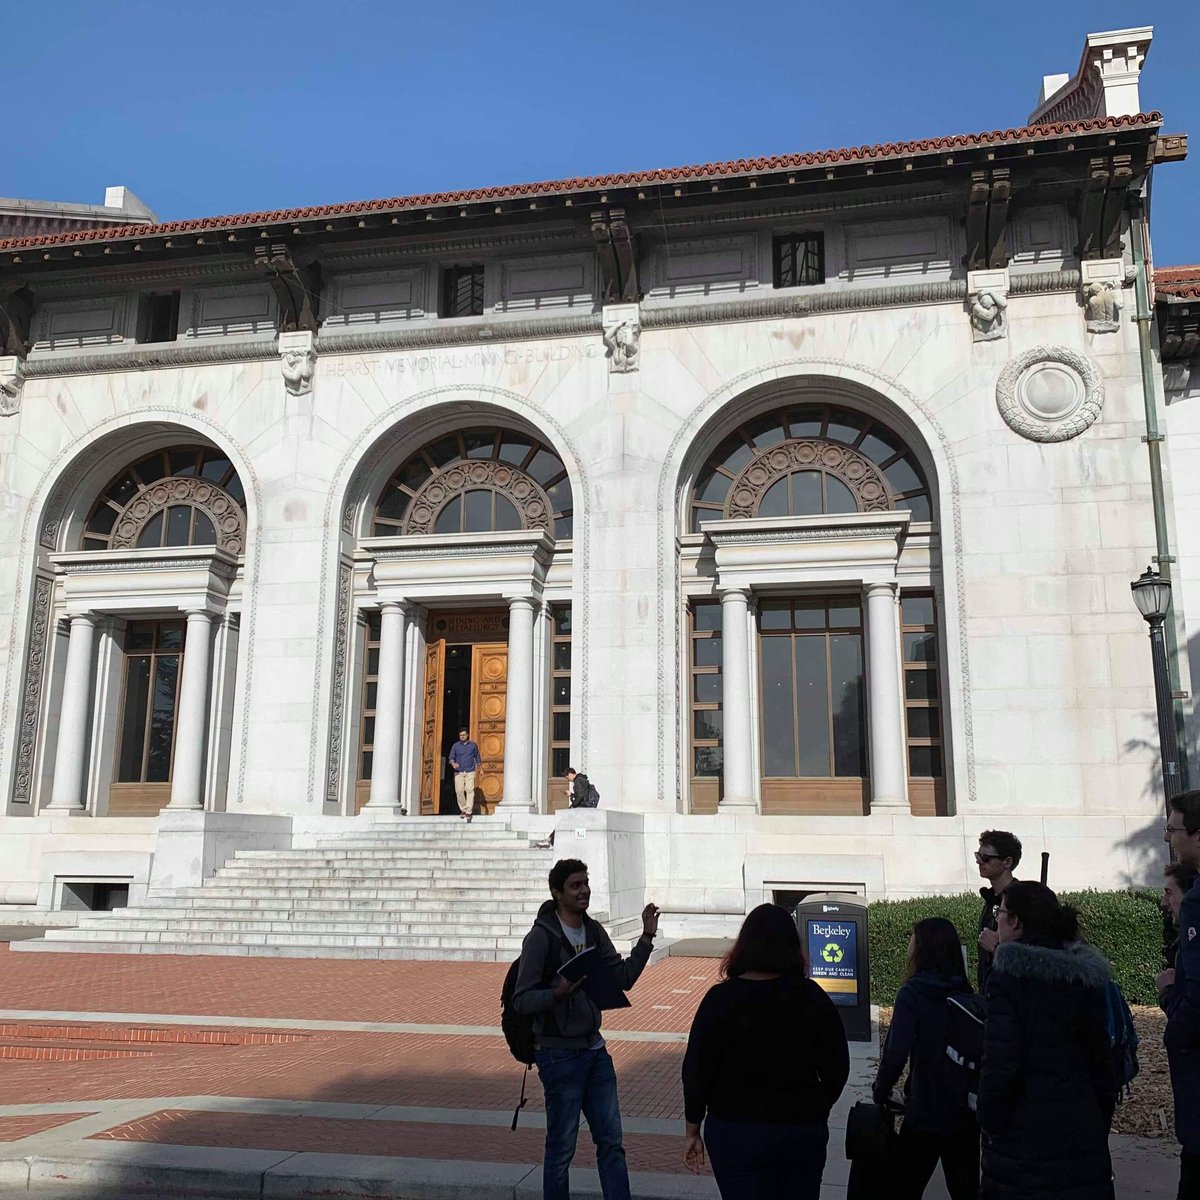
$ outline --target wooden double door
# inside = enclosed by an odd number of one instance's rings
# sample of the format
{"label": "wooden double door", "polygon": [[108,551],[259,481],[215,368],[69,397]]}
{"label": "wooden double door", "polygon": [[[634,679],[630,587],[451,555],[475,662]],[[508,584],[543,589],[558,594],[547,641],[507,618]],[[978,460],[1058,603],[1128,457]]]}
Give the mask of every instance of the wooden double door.
{"label": "wooden double door", "polygon": [[468,641],[472,629],[462,627],[460,618],[438,637],[439,622],[432,618],[425,653],[421,749],[420,810],[423,815],[458,810],[453,804],[453,772],[446,760],[451,746],[457,738],[459,728],[467,727],[470,738],[479,746],[482,762],[475,779],[475,812],[491,813],[502,797],[504,769],[508,642],[494,640],[498,631],[483,620],[484,628]]}

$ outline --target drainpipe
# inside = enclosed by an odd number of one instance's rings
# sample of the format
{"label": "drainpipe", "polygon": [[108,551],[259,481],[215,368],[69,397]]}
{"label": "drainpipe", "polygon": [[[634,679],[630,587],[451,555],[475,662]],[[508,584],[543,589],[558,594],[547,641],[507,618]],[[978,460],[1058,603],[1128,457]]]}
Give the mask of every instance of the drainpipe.
{"label": "drainpipe", "polygon": [[[1152,347],[1150,302],[1145,252],[1143,204],[1141,195],[1130,198],[1130,233],[1135,271],[1134,283],[1136,303],[1135,321],[1138,333],[1146,432],[1142,439],[1146,443],[1148,451],[1156,546],[1155,562],[1163,579],[1172,580],[1175,557],[1171,552],[1162,473],[1161,445],[1165,438],[1158,427],[1155,379],[1156,365]],[[1175,616],[1173,610],[1164,625],[1166,638],[1167,664],[1172,697],[1172,710],[1176,727],[1182,788],[1188,788],[1187,754],[1182,696],[1179,675],[1179,649]]]}

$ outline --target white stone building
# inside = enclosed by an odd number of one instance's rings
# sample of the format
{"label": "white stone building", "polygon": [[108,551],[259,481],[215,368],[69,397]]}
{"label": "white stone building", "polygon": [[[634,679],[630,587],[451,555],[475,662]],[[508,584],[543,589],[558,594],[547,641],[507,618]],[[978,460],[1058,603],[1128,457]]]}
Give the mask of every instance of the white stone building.
{"label": "white stone building", "polygon": [[[557,835],[591,863],[601,906],[616,922],[655,898],[670,932],[726,930],[763,897],[837,888],[890,897],[973,887],[975,838],[984,827],[1013,828],[1061,887],[1152,881],[1160,860],[1161,791],[1149,646],[1128,585],[1157,555],[1174,577],[1173,650],[1185,744],[1193,745],[1188,648],[1198,638],[1200,425],[1193,391],[1164,392],[1154,326],[1144,355],[1136,317],[1151,314],[1145,187],[1152,168],[1186,151],[1137,100],[1149,29],[1090,36],[1075,76],[1050,77],[1026,125],[998,132],[588,179],[0,240],[0,428],[4,499],[1,515],[0,922],[162,896],[205,879],[237,850],[288,851],[385,837],[431,848],[463,829],[415,819],[445,809],[445,751],[460,724],[482,745],[478,828]],[[561,813],[565,766],[586,769],[603,794],[598,811]],[[1163,433],[1163,517],[1156,529],[1145,405]]]}

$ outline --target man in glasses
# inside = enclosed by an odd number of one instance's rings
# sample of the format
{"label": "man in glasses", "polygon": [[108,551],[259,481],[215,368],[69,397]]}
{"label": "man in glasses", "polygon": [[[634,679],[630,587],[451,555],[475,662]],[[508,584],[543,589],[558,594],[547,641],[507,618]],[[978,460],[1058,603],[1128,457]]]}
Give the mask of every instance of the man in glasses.
{"label": "man in glasses", "polygon": [[975,857],[979,874],[988,884],[979,890],[983,901],[979,924],[978,949],[978,990],[981,995],[985,994],[987,979],[999,939],[997,931],[997,914],[1004,892],[1014,880],[1013,872],[1021,860],[1022,844],[1015,835],[1008,831],[989,830],[980,834],[979,847]]}
{"label": "man in glasses", "polygon": [[[1178,919],[1179,945],[1175,968],[1163,971],[1156,980],[1167,1021],[1164,1037],[1175,1103],[1175,1133],[1181,1145],[1179,1198],[1200,1198],[1200,885],[1194,885],[1181,900]],[[1194,789],[1171,799],[1164,834],[1176,863],[1200,869],[1200,791]]]}

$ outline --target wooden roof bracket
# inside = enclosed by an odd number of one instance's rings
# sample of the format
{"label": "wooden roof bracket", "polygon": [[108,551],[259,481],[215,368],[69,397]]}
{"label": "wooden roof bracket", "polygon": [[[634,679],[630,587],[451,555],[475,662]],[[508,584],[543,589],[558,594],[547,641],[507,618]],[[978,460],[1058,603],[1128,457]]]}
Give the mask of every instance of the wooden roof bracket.
{"label": "wooden roof bracket", "polygon": [[33,293],[27,286],[23,285],[14,289],[0,290],[0,355],[23,358],[28,354],[33,308]]}
{"label": "wooden roof bracket", "polygon": [[991,167],[971,171],[968,191],[966,225],[967,251],[964,262],[969,271],[1006,268],[1009,262],[1008,221],[1012,187],[1009,168]]}
{"label": "wooden roof bracket", "polygon": [[1086,178],[1080,195],[1079,222],[1080,240],[1077,253],[1081,260],[1119,258],[1121,254],[1121,233],[1127,195],[1134,178],[1131,153],[1094,156],[1089,161]]}
{"label": "wooden roof bracket", "polygon": [[597,249],[601,283],[602,304],[636,303],[641,297],[638,281],[636,241],[629,226],[624,209],[615,208],[607,211],[601,210],[593,212],[591,218],[592,235]]}
{"label": "wooden roof bracket", "polygon": [[254,246],[254,263],[265,272],[279,307],[281,332],[317,331],[320,293],[320,267],[313,252],[297,255],[285,243]]}

